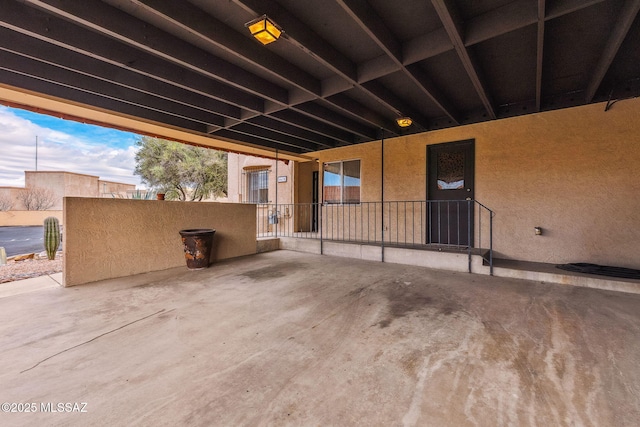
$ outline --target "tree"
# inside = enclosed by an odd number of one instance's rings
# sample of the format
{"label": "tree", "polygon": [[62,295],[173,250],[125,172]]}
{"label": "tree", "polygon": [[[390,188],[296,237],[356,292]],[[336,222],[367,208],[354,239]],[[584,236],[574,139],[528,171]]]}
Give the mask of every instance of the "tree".
{"label": "tree", "polygon": [[55,205],[56,198],[54,194],[51,190],[37,187],[27,188],[23,192],[19,193],[18,198],[22,203],[26,210],[30,211],[39,210],[46,210]]}
{"label": "tree", "polygon": [[5,195],[0,195],[0,211],[8,211],[12,209],[13,205],[13,203],[10,197]]}
{"label": "tree", "polygon": [[142,136],[137,142],[139,149],[136,155],[136,163],[135,174],[141,176],[143,182],[159,192],[164,192],[168,200],[197,201],[211,197],[219,197],[227,194],[227,153],[216,150],[193,146],[152,137]]}

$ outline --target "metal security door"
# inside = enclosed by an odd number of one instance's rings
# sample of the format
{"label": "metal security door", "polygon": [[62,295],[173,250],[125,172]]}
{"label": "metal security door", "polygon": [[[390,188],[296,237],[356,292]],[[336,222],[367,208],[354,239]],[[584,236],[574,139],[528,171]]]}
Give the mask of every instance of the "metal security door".
{"label": "metal security door", "polygon": [[475,163],[474,140],[453,142],[427,146],[427,172],[428,179],[427,192],[427,219],[429,224],[427,234],[427,243],[456,246],[473,246],[474,206],[474,167]]}

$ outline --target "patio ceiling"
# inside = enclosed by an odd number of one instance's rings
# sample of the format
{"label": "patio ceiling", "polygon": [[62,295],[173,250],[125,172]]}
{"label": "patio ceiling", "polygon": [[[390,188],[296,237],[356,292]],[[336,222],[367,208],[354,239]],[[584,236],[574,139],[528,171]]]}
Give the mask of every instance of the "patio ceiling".
{"label": "patio ceiling", "polygon": [[[379,139],[382,129],[387,137],[638,95],[640,91],[640,0],[459,0],[403,1],[373,0],[216,0],[165,1],[161,0],[0,0],[0,84],[153,122],[216,139],[295,154]],[[251,37],[244,24],[265,13],[284,29],[284,37],[265,47]],[[403,130],[396,125],[396,117],[410,116],[414,125]]]}

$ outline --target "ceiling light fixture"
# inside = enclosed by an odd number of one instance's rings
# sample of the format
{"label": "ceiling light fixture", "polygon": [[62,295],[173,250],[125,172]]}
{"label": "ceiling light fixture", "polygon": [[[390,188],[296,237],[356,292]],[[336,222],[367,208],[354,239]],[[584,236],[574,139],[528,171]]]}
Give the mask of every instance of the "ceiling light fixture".
{"label": "ceiling light fixture", "polygon": [[277,40],[283,32],[281,28],[265,14],[262,16],[245,24],[253,36],[264,45],[266,45]]}
{"label": "ceiling light fixture", "polygon": [[412,119],[409,117],[401,117],[396,119],[396,124],[397,122],[398,126],[403,128],[408,127],[412,125]]}

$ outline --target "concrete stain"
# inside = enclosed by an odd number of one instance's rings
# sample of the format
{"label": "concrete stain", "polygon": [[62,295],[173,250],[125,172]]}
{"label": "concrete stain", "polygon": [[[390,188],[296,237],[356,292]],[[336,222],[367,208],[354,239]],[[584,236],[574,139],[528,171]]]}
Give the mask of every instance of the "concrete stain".
{"label": "concrete stain", "polygon": [[431,298],[411,293],[412,294],[397,295],[388,302],[388,316],[376,324],[381,328],[389,327],[393,320],[405,317],[410,314],[418,311],[424,308],[433,302]]}
{"label": "concrete stain", "polygon": [[389,327],[392,322],[392,319],[388,318],[386,318],[375,324],[376,325],[383,329]]}
{"label": "concrete stain", "polygon": [[486,341],[483,351],[483,357],[495,361],[507,361],[512,359],[517,347],[510,333],[499,323],[495,321],[482,321],[484,329],[491,339]]}
{"label": "concrete stain", "polygon": [[139,289],[156,288],[160,287],[161,288],[169,288],[169,286],[167,283],[155,282],[149,282],[151,283],[147,283],[138,285],[132,287],[132,289]]}
{"label": "concrete stain", "polygon": [[459,310],[461,308],[450,302],[447,302],[444,306],[441,311],[441,313],[447,316],[451,315],[455,312]]}
{"label": "concrete stain", "polygon": [[[539,310],[531,310],[527,315],[540,319],[536,322],[527,321],[519,322],[512,319],[481,321],[486,338],[482,340],[482,359],[499,366],[503,366],[517,375],[518,380],[514,383],[523,400],[534,401],[539,409],[530,414],[530,419],[535,421],[537,425],[566,425],[565,420],[572,420],[572,425],[588,425],[583,417],[590,414],[602,413],[607,409],[600,404],[605,401],[600,393],[601,381],[596,367],[600,362],[592,355],[589,344],[584,341],[584,334],[580,327],[586,320],[564,304],[546,306],[542,303]],[[514,334],[512,328],[518,329],[522,325],[526,327],[527,333]]]}
{"label": "concrete stain", "polygon": [[301,263],[287,262],[247,271],[240,275],[256,281],[264,281],[281,278],[287,276],[291,272],[300,270],[305,268],[305,264]]}
{"label": "concrete stain", "polygon": [[382,320],[374,324],[381,328],[385,328],[389,327],[393,320],[405,317],[412,314],[433,314],[435,313],[450,316],[463,309],[462,305],[453,300],[445,291],[428,286],[404,286],[397,284],[390,285],[386,293],[387,301],[387,311],[388,315]]}
{"label": "concrete stain", "polygon": [[360,297],[367,288],[363,286],[364,287],[360,287],[349,292],[347,295],[351,297]]}
{"label": "concrete stain", "polygon": [[418,371],[424,360],[424,356],[422,352],[418,350],[414,350],[404,356],[400,361],[401,366],[403,370],[409,377],[414,378],[418,375]]}

